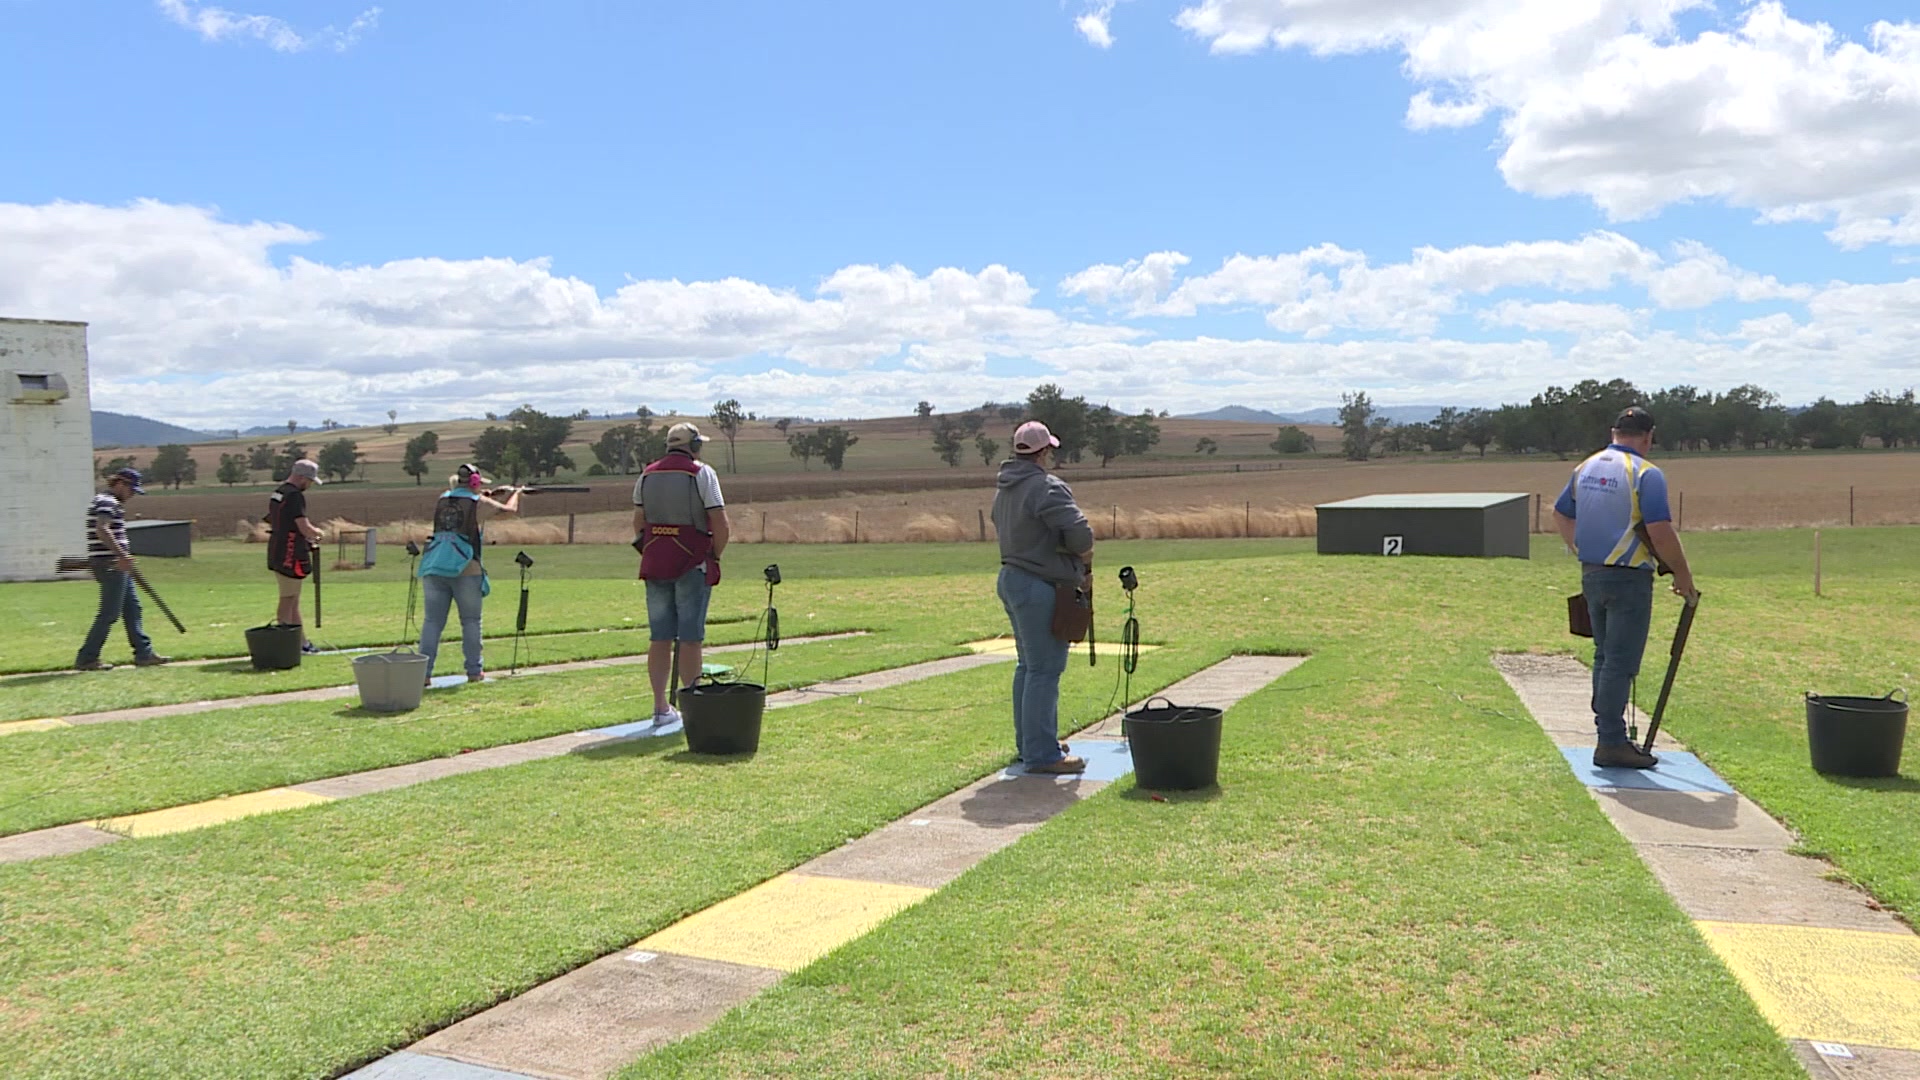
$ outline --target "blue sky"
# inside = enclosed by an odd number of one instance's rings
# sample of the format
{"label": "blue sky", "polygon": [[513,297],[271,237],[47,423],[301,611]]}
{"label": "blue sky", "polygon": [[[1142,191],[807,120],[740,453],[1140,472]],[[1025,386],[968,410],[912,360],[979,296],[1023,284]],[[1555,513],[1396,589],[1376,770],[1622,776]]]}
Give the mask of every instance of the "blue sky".
{"label": "blue sky", "polygon": [[764,413],[897,415],[921,397],[960,407],[1050,381],[1124,407],[1317,406],[1360,388],[1382,401],[1497,402],[1587,375],[1716,387],[1757,380],[1795,401],[1914,382],[1920,292],[1909,261],[1920,238],[1920,36],[1889,2],[1702,3],[1697,0],[1600,0],[1583,20],[1551,0],[1379,0],[1331,7],[1308,0],[971,0],[966,4],[338,3],[0,0],[0,315],[90,320],[97,404],[212,427],[285,419],[284,395],[334,418],[469,413],[528,400],[552,408],[700,407],[731,396]]}

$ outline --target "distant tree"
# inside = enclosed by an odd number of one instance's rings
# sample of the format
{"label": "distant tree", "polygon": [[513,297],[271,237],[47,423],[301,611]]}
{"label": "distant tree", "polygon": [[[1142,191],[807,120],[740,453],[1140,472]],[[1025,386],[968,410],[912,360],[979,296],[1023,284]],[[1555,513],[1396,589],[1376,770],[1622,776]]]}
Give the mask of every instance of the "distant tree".
{"label": "distant tree", "polygon": [[[1916,402],[1915,391],[1911,388],[1897,396],[1890,391],[1871,391],[1858,406],[1858,415],[1864,434],[1872,436],[1885,448],[1891,449],[1903,445],[1920,445],[1920,403]],[[1656,420],[1664,420],[1660,413],[1655,413]]]}
{"label": "distant tree", "polygon": [[1378,441],[1381,449],[1388,453],[1407,453],[1426,448],[1431,437],[1431,429],[1427,424],[1416,422],[1403,424],[1387,424]]}
{"label": "distant tree", "polygon": [[[640,466],[639,455],[647,439],[640,425],[627,424],[612,427],[604,431],[598,441],[590,448],[605,473],[631,474]],[[652,431],[649,424],[646,431]]]}
{"label": "distant tree", "polygon": [[306,457],[306,448],[297,440],[289,440],[281,449],[272,462],[272,473],[275,478],[286,478],[290,473],[294,463]]}
{"label": "distant tree", "polygon": [[809,468],[811,458],[820,453],[821,447],[817,432],[796,432],[788,435],[787,441],[789,448],[790,456],[802,459],[804,472]]}
{"label": "distant tree", "polygon": [[735,441],[746,416],[739,402],[733,398],[714,404],[710,418],[715,425],[728,440],[728,464],[729,472],[738,474]]}
{"label": "distant tree", "polygon": [[786,435],[793,421],[791,417],[784,417],[774,421],[773,425],[777,431],[783,435]]}
{"label": "distant tree", "polygon": [[[490,426],[473,439],[469,453],[474,463],[485,473],[506,474],[506,461],[510,447],[511,433],[509,429]],[[508,476],[509,482],[517,482],[524,473],[524,458],[519,458],[523,471]]]}
{"label": "distant tree", "polygon": [[341,438],[322,447],[316,460],[322,474],[344,480],[351,477],[361,457],[354,439]]}
{"label": "distant tree", "polygon": [[992,465],[999,453],[1000,443],[982,433],[975,436],[974,445],[982,460],[984,465]]}
{"label": "distant tree", "polygon": [[1483,408],[1473,408],[1462,414],[1455,428],[1455,433],[1464,445],[1471,445],[1477,448],[1480,456],[1484,458],[1487,448],[1495,441],[1496,431],[1492,413]]}
{"label": "distant tree", "polygon": [[296,434],[298,425],[296,420],[290,419],[287,423],[288,432],[290,436]]}
{"label": "distant tree", "polygon": [[398,431],[397,416],[397,410],[389,409],[386,414],[388,418],[388,423],[383,426],[385,433],[391,436]]}
{"label": "distant tree", "polygon": [[835,425],[818,429],[819,451],[821,457],[831,470],[839,471],[844,467],[846,451],[860,440],[857,435],[853,435],[840,426]]}
{"label": "distant tree", "polygon": [[136,460],[133,456],[116,456],[110,458],[98,468],[99,475],[103,478],[108,478],[121,469],[137,467]]}
{"label": "distant tree", "polygon": [[427,430],[408,440],[405,446],[403,462],[403,471],[415,477],[417,487],[422,483],[422,479],[429,469],[426,458],[438,452],[438,440],[437,433],[431,430]]}
{"label": "distant tree", "polygon": [[249,470],[264,471],[272,471],[274,464],[274,453],[271,444],[263,442],[252,446],[248,449],[246,466]]}
{"label": "distant tree", "polygon": [[1349,461],[1368,461],[1378,431],[1373,425],[1374,407],[1364,391],[1348,394],[1343,394],[1338,416],[1342,431],[1343,452]]}
{"label": "distant tree", "polygon": [[635,409],[635,416],[642,421],[650,421],[657,414],[644,404]]}
{"label": "distant tree", "polygon": [[1466,443],[1461,430],[1464,413],[1452,406],[1441,409],[1435,418],[1425,426],[1425,439],[1427,447],[1435,452],[1450,453],[1458,450]]}
{"label": "distant tree", "polygon": [[982,414],[977,412],[968,412],[960,415],[958,421],[963,435],[968,438],[978,436],[984,429],[986,417]]}
{"label": "distant tree", "polygon": [[1194,452],[1197,454],[1216,455],[1219,449],[1218,443],[1212,437],[1201,437],[1196,444]]}
{"label": "distant tree", "polygon": [[247,455],[236,453],[221,453],[219,460],[219,466],[216,474],[218,481],[230,487],[235,484],[250,481]]}
{"label": "distant tree", "polygon": [[1559,386],[1549,386],[1542,392],[1533,396],[1529,405],[1532,432],[1540,449],[1550,451],[1564,461],[1572,450],[1582,444],[1579,419],[1576,415],[1574,398],[1566,389]]}
{"label": "distant tree", "polygon": [[178,488],[184,483],[193,482],[197,477],[197,464],[192,457],[189,446],[181,444],[166,444],[158,447],[155,457],[147,472],[147,478],[165,486]]}
{"label": "distant tree", "polygon": [[[1161,441],[1161,430],[1151,410],[1147,410],[1123,422],[1123,452],[1132,456],[1143,456]],[[1167,413],[1163,410],[1160,416],[1165,419]]]}
{"label": "distant tree", "polygon": [[925,400],[920,400],[915,408],[915,412],[924,427],[934,412],[934,406],[929,402]]}
{"label": "distant tree", "polygon": [[1299,454],[1312,452],[1315,448],[1315,440],[1295,424],[1279,427],[1276,439],[1269,444],[1270,448],[1281,454]]}
{"label": "distant tree", "polygon": [[1822,397],[1793,417],[1791,423],[1791,433],[1795,440],[1815,449],[1858,448],[1864,439],[1865,433],[1858,420],[1857,407],[1843,406],[1829,398]]}
{"label": "distant tree", "polygon": [[1057,384],[1048,383],[1037,388],[1028,396],[1027,415],[1045,424],[1060,444],[1056,451],[1057,459],[1078,463],[1091,440],[1090,419],[1092,411],[1084,397],[1067,398]]}
{"label": "distant tree", "polygon": [[323,431],[330,432],[339,426],[335,421],[329,418],[323,420],[321,426]]}
{"label": "distant tree", "polygon": [[952,468],[958,465],[965,451],[965,443],[959,425],[955,423],[952,417],[943,415],[933,424],[933,446],[938,456]]}
{"label": "distant tree", "polygon": [[1026,411],[1023,405],[1010,403],[998,406],[998,415],[1003,422],[1010,424],[1019,421]]}

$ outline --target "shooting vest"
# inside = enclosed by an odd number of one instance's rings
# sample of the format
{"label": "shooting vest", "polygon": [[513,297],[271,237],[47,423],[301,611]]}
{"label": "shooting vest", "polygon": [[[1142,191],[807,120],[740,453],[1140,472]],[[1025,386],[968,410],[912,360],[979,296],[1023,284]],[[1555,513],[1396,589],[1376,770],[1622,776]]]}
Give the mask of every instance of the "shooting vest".
{"label": "shooting vest", "polygon": [[639,493],[646,526],[640,538],[642,559],[639,577],[645,580],[673,580],[707,562],[712,546],[707,510],[697,485],[700,465],[689,453],[673,449],[643,470]]}
{"label": "shooting vest", "polygon": [[[472,491],[455,489],[447,492],[436,503],[433,534],[421,559],[418,571],[420,577],[456,577],[466,575],[471,567],[479,564],[482,542],[479,520],[479,495]],[[483,567],[478,572],[482,579],[482,596],[491,590]]]}

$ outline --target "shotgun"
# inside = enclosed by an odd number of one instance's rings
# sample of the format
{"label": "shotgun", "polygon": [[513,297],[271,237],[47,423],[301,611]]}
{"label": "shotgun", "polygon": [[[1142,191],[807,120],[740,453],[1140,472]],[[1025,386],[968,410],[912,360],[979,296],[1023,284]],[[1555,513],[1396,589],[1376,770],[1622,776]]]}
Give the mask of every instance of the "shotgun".
{"label": "shotgun", "polygon": [[1650,753],[1662,720],[1688,640],[1701,595],[1697,594],[1687,599],[1683,608],[1671,647],[1669,664],[1650,724],[1642,752]]}

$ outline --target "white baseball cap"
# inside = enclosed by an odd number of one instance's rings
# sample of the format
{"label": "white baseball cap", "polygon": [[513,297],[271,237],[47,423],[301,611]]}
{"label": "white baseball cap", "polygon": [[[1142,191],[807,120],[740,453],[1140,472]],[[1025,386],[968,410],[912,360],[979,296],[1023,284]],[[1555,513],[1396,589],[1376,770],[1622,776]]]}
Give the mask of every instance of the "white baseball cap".
{"label": "white baseball cap", "polygon": [[1013,446],[1017,454],[1032,454],[1048,448],[1056,448],[1060,446],[1060,442],[1041,421],[1034,420],[1021,425],[1015,432]]}

